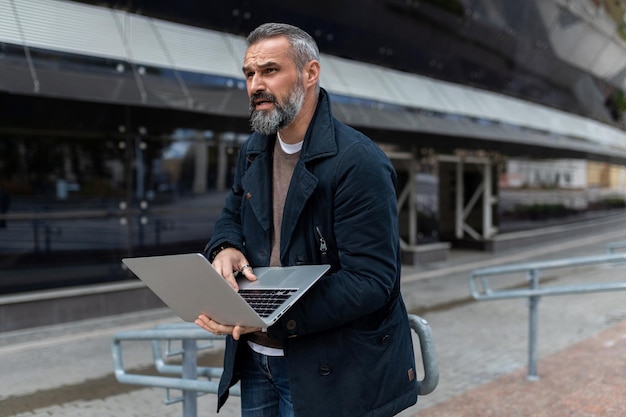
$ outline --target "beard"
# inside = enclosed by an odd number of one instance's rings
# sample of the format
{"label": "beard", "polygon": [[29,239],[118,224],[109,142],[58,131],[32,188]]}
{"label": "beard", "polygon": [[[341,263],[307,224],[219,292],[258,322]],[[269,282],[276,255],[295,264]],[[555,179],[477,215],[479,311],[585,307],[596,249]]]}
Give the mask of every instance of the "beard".
{"label": "beard", "polygon": [[[277,133],[279,129],[289,125],[295,118],[302,108],[305,96],[304,88],[299,79],[293,86],[285,103],[281,105],[275,96],[269,93],[260,92],[251,96],[250,101],[250,124],[252,129],[257,132],[266,135],[271,135]],[[274,105],[274,109],[270,110],[255,110],[254,100],[263,99],[271,101]]]}

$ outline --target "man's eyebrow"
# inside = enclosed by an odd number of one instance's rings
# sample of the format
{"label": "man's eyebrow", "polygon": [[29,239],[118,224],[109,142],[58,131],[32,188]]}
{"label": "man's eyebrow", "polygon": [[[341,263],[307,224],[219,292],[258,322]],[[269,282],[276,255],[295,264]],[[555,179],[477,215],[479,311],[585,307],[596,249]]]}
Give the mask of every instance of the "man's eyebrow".
{"label": "man's eyebrow", "polygon": [[[275,67],[279,64],[273,61],[268,61],[268,62],[255,65],[254,66],[260,68],[261,69],[271,67]],[[245,73],[249,71],[253,66],[243,66],[241,70]]]}

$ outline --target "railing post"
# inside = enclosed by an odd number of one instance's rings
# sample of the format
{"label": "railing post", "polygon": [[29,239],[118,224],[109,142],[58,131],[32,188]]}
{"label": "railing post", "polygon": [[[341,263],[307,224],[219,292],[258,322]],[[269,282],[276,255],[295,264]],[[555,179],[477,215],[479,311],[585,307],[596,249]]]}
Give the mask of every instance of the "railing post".
{"label": "railing post", "polygon": [[[539,379],[537,371],[537,344],[538,310],[538,305],[541,297],[537,295],[529,296],[529,359],[528,366],[529,366],[527,378],[528,380],[535,381]],[[539,288],[539,272],[536,268],[529,270],[529,283],[531,291]]]}
{"label": "railing post", "polygon": [[[182,377],[184,379],[197,380],[197,343],[195,339],[182,339],[183,354]],[[197,417],[197,399],[198,395],[197,392],[189,390],[183,390],[183,417]]]}

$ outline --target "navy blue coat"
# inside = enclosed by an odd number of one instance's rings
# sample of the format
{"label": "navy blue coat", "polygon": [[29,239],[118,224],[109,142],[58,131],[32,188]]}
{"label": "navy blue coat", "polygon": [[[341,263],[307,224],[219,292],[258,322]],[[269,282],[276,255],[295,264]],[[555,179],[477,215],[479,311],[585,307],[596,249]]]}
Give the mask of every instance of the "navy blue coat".
{"label": "navy blue coat", "polygon": [[[286,199],[282,227],[280,257],[282,265],[329,263],[332,269],[304,298],[267,331],[270,337],[284,341],[294,411],[297,417],[392,416],[417,401],[414,352],[406,309],[400,293],[400,259],[396,191],[396,173],[387,157],[369,138],[332,117],[328,94],[322,89],[314,118],[308,129]],[[241,148],[232,189],[208,246],[209,251],[227,242],[240,248],[252,266],[268,266],[270,258],[272,223],[272,154],[275,138],[254,133]],[[224,371],[220,384],[218,410],[228,398],[228,388],[239,380],[237,353],[239,343],[228,337],[224,360]]]}

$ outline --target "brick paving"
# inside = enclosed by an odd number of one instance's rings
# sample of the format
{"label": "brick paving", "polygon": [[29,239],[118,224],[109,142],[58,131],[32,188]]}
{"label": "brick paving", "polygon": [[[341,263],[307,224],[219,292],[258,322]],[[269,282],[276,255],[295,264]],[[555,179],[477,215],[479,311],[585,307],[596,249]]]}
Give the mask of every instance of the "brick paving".
{"label": "brick paving", "polygon": [[529,381],[526,377],[526,369],[520,369],[418,413],[419,417],[485,417],[496,416],[519,417],[622,417],[626,415],[626,320],[594,336],[539,361],[540,377],[538,381]]}

